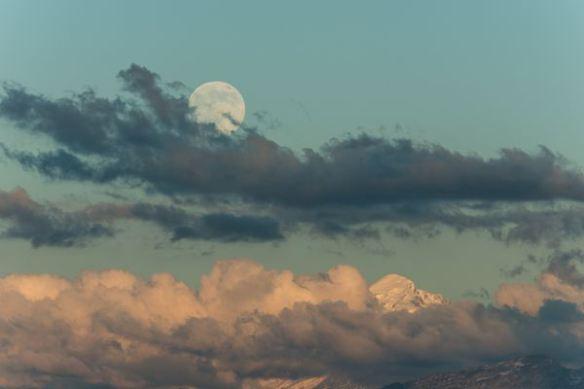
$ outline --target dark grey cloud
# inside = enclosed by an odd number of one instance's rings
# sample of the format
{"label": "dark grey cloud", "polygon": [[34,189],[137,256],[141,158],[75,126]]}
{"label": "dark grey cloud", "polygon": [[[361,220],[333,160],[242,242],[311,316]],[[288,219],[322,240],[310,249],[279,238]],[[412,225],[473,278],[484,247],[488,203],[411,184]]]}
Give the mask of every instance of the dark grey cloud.
{"label": "dark grey cloud", "polygon": [[549,265],[548,263],[547,272],[554,275],[568,284],[579,288],[584,289],[584,274],[580,273],[576,264],[584,262],[584,251],[577,249],[574,250],[566,251],[557,251],[551,254],[548,259]]}
{"label": "dark grey cloud", "polygon": [[82,244],[89,240],[113,235],[113,230],[107,226],[90,220],[80,214],[74,213],[66,213],[55,207],[40,205],[32,200],[23,189],[17,189],[11,192],[0,191],[0,219],[8,220],[9,226],[1,233],[3,237],[29,240],[34,247],[47,246],[60,246],[67,247]]}
{"label": "dark grey cloud", "polygon": [[485,232],[493,238],[506,244],[542,244],[554,249],[560,247],[562,242],[576,239],[584,235],[584,209],[578,204],[570,204],[498,202],[484,209],[473,202],[437,202],[414,201],[370,207],[323,207],[313,210],[287,208],[276,213],[280,219],[302,224],[306,223],[313,226],[313,231],[322,236],[333,238],[344,237],[377,238],[384,232],[401,239],[417,240],[431,238],[441,234],[446,229],[459,233],[471,231],[478,232]]}
{"label": "dark grey cloud", "polygon": [[240,215],[223,212],[195,215],[175,206],[157,205],[142,203],[128,205],[100,205],[92,207],[89,215],[98,219],[103,218],[109,219],[124,218],[132,219],[155,223],[164,229],[171,232],[173,241],[185,239],[220,241],[224,242],[247,241],[276,241],[284,239],[279,222],[270,217],[264,216]]}
{"label": "dark grey cloud", "polygon": [[277,221],[269,217],[248,216],[248,215],[241,216],[222,213],[204,215],[200,221],[201,226],[191,226],[187,225],[176,228],[173,239],[177,240],[184,239],[199,239],[229,241],[275,241],[283,239],[279,224]]}
{"label": "dark grey cloud", "polygon": [[545,322],[557,322],[564,323],[581,322],[584,320],[584,316],[575,303],[558,300],[546,300],[539,310],[538,317]]}
{"label": "dark grey cloud", "polygon": [[[0,104],[0,116],[12,122],[21,129],[50,136],[63,150],[42,154],[11,154],[14,158],[38,169],[45,174],[61,178],[69,176],[58,172],[71,171],[70,163],[76,164],[77,179],[97,180],[138,179],[160,191],[193,194],[235,195],[245,199],[289,206],[310,208],[326,205],[366,206],[416,200],[501,200],[514,201],[562,199],[584,200],[584,178],[578,170],[570,168],[561,157],[544,147],[534,155],[518,149],[504,149],[497,158],[484,159],[478,156],[461,154],[433,144],[416,144],[407,139],[389,140],[364,134],[346,139],[330,141],[319,150],[306,149],[299,155],[249,129],[235,137],[226,137],[208,128],[202,128],[186,120],[189,112],[186,96],[174,96],[159,83],[159,76],[145,68],[135,64],[118,74],[125,90],[135,97],[100,98],[91,90],[58,99],[32,94],[21,87],[6,84]],[[81,156],[98,155],[104,159],[99,163],[85,161],[86,166],[82,169],[78,166]],[[65,152],[75,154],[79,159],[64,158]]]}
{"label": "dark grey cloud", "polygon": [[227,242],[240,242],[277,241],[283,239],[280,224],[270,217],[232,214],[224,212],[200,214],[190,213],[182,209],[171,206],[142,203],[118,204],[99,204],[75,211],[66,211],[49,204],[41,204],[32,200],[23,188],[8,192],[0,191],[0,218],[9,223],[3,233],[2,237],[29,240],[34,247],[47,246],[69,247],[82,245],[92,240],[104,237],[112,237],[115,233],[114,222],[124,219],[154,223],[170,234],[173,241],[185,239]]}
{"label": "dark grey cloud", "polygon": [[[457,231],[484,230],[505,243],[522,242],[558,247],[562,240],[581,237],[584,233],[584,211],[579,207],[584,195],[584,175],[561,156],[544,147],[534,154],[516,148],[502,150],[497,157],[488,158],[456,152],[436,144],[416,143],[407,139],[390,139],[364,134],[331,140],[318,149],[307,149],[295,152],[265,137],[256,129],[243,127],[235,136],[226,136],[208,126],[199,126],[187,119],[190,113],[186,95],[162,82],[158,74],[134,64],[117,74],[125,94],[112,98],[102,98],[90,89],[58,99],[32,93],[18,85],[6,84],[0,97],[0,116],[22,131],[46,136],[54,142],[53,150],[38,152],[18,150],[2,145],[4,154],[29,169],[54,179],[101,183],[127,183],[188,201],[204,198],[220,201],[238,202],[242,207],[268,210],[282,225],[309,224],[315,233],[332,238],[348,236],[357,239],[377,239],[384,230],[401,238],[435,236],[443,226]],[[210,218],[204,231],[180,230],[177,236],[207,236],[216,223],[232,228],[243,220]],[[256,220],[254,230],[271,229],[267,220]],[[552,204],[559,201],[571,202],[572,206],[559,209]],[[386,223],[382,229],[374,223]]]}
{"label": "dark grey cloud", "polygon": [[186,118],[184,114],[188,109],[187,101],[182,97],[175,97],[167,93],[159,84],[159,76],[146,68],[133,63],[128,69],[123,70],[118,73],[118,78],[123,81],[124,89],[131,93],[136,95],[145,103],[162,125],[169,127],[184,127]]}

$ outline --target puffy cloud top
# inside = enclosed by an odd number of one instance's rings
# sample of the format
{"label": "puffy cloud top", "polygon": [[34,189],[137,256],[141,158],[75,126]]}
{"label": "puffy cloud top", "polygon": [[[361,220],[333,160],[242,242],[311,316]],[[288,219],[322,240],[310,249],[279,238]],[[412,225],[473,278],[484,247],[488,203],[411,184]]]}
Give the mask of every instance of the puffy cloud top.
{"label": "puffy cloud top", "polygon": [[[578,361],[584,349],[582,307],[572,302],[583,300],[581,287],[547,272],[532,286],[506,285],[498,292],[498,303],[519,309],[487,307],[473,302],[446,302],[441,296],[418,290],[411,281],[396,275],[388,276],[370,287],[355,267],[338,266],[320,275],[296,275],[289,271],[268,269],[250,260],[219,261],[204,278],[197,292],[167,273],[143,279],[125,271],[113,270],[85,272],[74,280],[48,275],[8,275],[0,280],[0,385],[8,387],[42,387],[49,386],[86,387],[93,385],[120,387],[175,387],[236,388],[257,380],[315,377],[330,373],[344,374],[359,382],[382,384],[417,375],[445,366],[461,366],[523,353],[543,351],[566,361]],[[525,305],[523,290],[536,291],[536,305]],[[397,304],[387,306],[388,297]]]}

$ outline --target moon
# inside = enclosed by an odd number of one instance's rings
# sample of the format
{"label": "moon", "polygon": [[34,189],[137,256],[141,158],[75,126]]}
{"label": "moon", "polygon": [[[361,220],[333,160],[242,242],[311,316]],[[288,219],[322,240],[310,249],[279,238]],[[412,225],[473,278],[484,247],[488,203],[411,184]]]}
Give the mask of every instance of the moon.
{"label": "moon", "polygon": [[217,131],[229,135],[240,127],[245,117],[245,102],[240,92],[234,87],[228,83],[221,81],[215,81],[202,84],[196,88],[189,98],[189,106],[192,110],[190,119],[199,124],[210,124],[214,125]]}

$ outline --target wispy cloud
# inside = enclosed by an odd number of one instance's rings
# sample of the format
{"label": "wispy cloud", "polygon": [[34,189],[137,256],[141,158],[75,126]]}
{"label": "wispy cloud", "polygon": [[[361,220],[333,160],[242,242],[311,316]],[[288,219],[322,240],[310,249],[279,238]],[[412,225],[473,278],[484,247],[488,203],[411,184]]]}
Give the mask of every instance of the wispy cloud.
{"label": "wispy cloud", "polygon": [[173,206],[143,203],[128,203],[122,204],[104,203],[92,205],[79,210],[66,211],[52,205],[39,203],[31,199],[26,191],[20,188],[8,192],[0,191],[0,218],[8,221],[8,228],[1,234],[5,238],[11,238],[29,240],[34,247],[47,246],[69,247],[82,245],[93,239],[115,236],[113,223],[120,220],[133,220],[152,223],[160,227],[169,234],[173,241],[187,239],[227,242],[264,241],[277,241],[283,239],[279,223],[271,217],[243,215],[226,212],[195,214]]}

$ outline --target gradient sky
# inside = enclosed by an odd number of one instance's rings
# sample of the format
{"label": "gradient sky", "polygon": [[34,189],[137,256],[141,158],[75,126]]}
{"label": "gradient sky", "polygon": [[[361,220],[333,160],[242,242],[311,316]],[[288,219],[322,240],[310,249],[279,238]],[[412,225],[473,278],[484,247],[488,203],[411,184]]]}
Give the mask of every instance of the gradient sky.
{"label": "gradient sky", "polygon": [[[253,112],[266,111],[278,125],[261,130],[267,137],[294,149],[317,147],[332,138],[359,131],[387,137],[403,137],[440,144],[453,150],[492,156],[503,147],[518,147],[531,152],[542,144],[565,156],[577,166],[584,166],[581,146],[584,142],[584,23],[584,3],[578,0],[557,2],[532,0],[451,1],[293,2],[212,2],[174,1],[171,7],[155,1],[5,1],[0,1],[0,80],[21,83],[34,92],[56,98],[89,85],[106,97],[120,93],[116,73],[134,63],[146,66],[167,81],[182,81],[190,90],[205,81],[224,80],[239,88],[246,100],[249,125],[254,125]],[[300,233],[281,243],[222,244],[201,242],[167,243],[154,228],[136,225],[115,238],[80,248],[31,248],[27,241],[1,241],[0,272],[48,272],[74,276],[80,269],[118,267],[145,274],[167,270],[193,285],[217,258],[250,257],[276,268],[290,268],[297,272],[318,272],[340,262],[356,265],[370,281],[392,271],[411,277],[422,287],[454,298],[483,287],[492,290],[503,278],[499,269],[517,266],[529,253],[544,254],[547,248],[535,245],[507,245],[490,239],[487,233],[446,233],[436,238],[409,242],[387,236],[380,241],[363,243],[324,239]],[[56,182],[24,170],[14,162],[4,159],[0,165],[1,190],[22,186],[37,200],[50,200],[61,206],[106,198],[104,186]],[[0,142],[31,150],[44,147],[43,141],[15,132],[10,122],[0,122]],[[142,198],[141,192],[118,188],[122,192]],[[451,282],[453,271],[460,282]]]}

